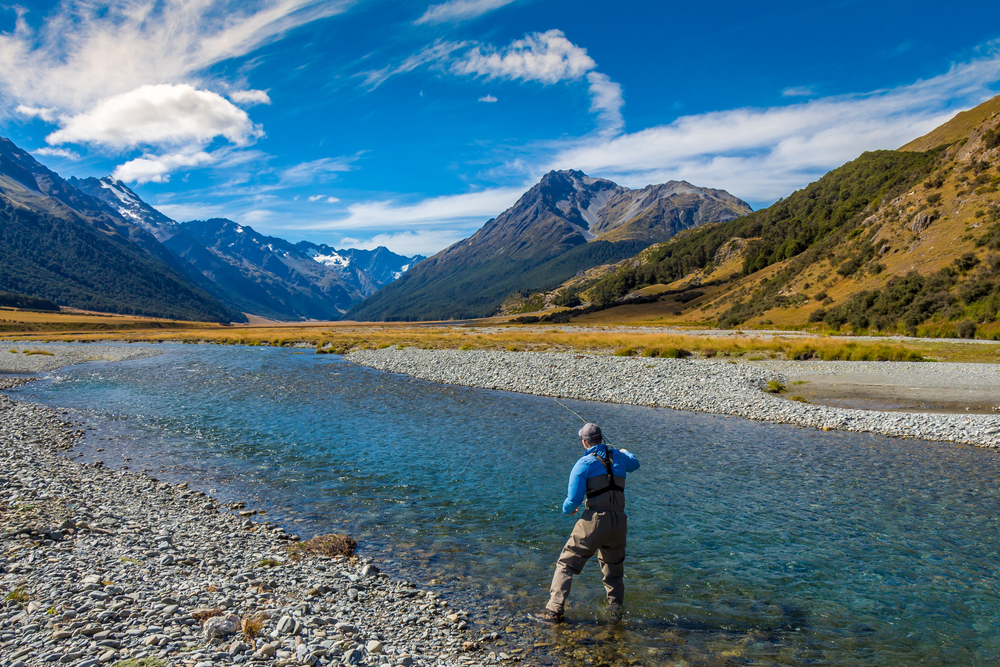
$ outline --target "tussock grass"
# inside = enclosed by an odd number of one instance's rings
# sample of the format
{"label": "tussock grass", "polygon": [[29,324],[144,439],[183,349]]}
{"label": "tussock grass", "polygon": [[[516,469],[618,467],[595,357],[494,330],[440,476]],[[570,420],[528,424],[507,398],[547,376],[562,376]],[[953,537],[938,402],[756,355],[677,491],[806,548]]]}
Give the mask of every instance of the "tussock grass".
{"label": "tussock grass", "polygon": [[116,662],[111,665],[111,667],[165,667],[168,663],[165,661],[157,658],[147,657],[148,658],[136,659],[128,659]]}
{"label": "tussock grass", "polygon": [[294,560],[299,560],[306,555],[337,556],[352,557],[357,546],[356,541],[347,535],[339,534],[327,534],[317,536],[303,542],[295,543],[288,547],[289,556]]}
{"label": "tussock grass", "polygon": [[246,639],[251,640],[255,639],[262,631],[268,617],[264,612],[259,612],[250,617],[246,617],[241,620],[241,631]]}
{"label": "tussock grass", "polygon": [[30,601],[31,596],[24,585],[15,588],[7,593],[4,598],[6,600],[14,603],[20,606]]}

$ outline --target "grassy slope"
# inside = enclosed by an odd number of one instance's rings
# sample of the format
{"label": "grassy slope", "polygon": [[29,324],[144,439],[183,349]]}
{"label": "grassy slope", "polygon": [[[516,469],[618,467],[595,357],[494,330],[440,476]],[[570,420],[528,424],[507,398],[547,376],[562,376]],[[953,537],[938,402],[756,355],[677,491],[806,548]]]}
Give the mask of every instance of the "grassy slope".
{"label": "grassy slope", "polygon": [[1000,112],[1000,95],[972,109],[961,112],[952,119],[929,133],[912,141],[901,147],[899,151],[927,151],[939,146],[956,143],[968,137],[976,128],[995,114]]}
{"label": "grassy slope", "polygon": [[[713,287],[706,296],[684,305],[673,301],[621,306],[579,318],[580,323],[715,324],[739,302],[758,305],[758,309],[744,307],[731,325],[823,329],[829,325],[808,322],[811,314],[820,309],[834,310],[851,302],[852,295],[882,291],[892,278],[916,271],[925,277],[952,272],[951,305],[933,314],[910,331],[928,335],[955,336],[957,323],[965,318],[978,323],[978,337],[1000,336],[1000,323],[993,302],[1000,293],[1000,276],[993,275],[997,254],[986,241],[1000,233],[993,220],[1000,204],[996,188],[1000,183],[1000,150],[987,148],[983,140],[985,132],[1000,122],[993,114],[1000,109],[1000,96],[957,118],[908,146],[938,145],[941,138],[966,141],[943,152],[926,187],[922,178],[900,179],[899,184],[908,186],[854,218],[839,238],[833,235],[819,253],[806,251],[761,268],[753,265],[753,246],[718,267],[705,260],[714,244],[705,247],[699,266],[648,282],[672,290],[703,282],[728,281],[723,287]],[[971,304],[961,298],[972,285],[995,290]],[[928,228],[913,232],[913,218],[920,212],[937,216]],[[973,268],[961,271],[955,261],[971,252],[978,264]],[[861,264],[853,274],[844,276],[837,271],[854,256]],[[699,231],[702,246],[725,225]],[[900,318],[890,330],[906,329]],[[691,261],[691,243],[681,259]],[[732,223],[727,223],[733,236],[740,236]],[[971,121],[986,118],[970,129]],[[773,207],[753,216],[769,213]]]}

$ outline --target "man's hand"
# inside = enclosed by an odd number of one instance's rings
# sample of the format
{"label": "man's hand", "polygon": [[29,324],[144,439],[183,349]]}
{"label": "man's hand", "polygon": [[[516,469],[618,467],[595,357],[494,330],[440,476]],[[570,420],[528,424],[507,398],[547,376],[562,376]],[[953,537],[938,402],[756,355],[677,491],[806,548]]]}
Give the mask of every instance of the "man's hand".
{"label": "man's hand", "polygon": [[579,509],[579,507],[576,507],[570,514],[569,512],[569,516],[575,515]]}
{"label": "man's hand", "polygon": [[626,448],[621,448],[619,451],[626,454],[630,454],[629,450],[625,449]]}

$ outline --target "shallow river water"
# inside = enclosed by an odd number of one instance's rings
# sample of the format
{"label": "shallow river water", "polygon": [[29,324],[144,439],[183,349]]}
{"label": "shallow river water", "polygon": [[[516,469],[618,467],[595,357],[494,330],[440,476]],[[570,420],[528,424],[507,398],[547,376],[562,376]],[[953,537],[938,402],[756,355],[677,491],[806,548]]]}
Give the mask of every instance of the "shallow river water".
{"label": "shallow river water", "polygon": [[533,628],[523,618],[544,605],[552,566],[574,522],[560,513],[569,470],[582,452],[576,434],[580,421],[549,398],[447,386],[355,366],[339,357],[285,349],[166,345],[158,357],[117,364],[87,364],[57,371],[14,392],[15,396],[68,409],[92,425],[81,458],[150,472],[163,480],[185,481],[224,500],[242,500],[304,538],[318,533],[348,532],[392,574],[441,591],[501,632],[512,624],[522,639],[498,650],[519,649],[530,664],[765,665],[1000,665],[1000,517],[997,506],[1000,459],[996,452],[962,446],[813,430],[661,409],[567,401],[574,410],[602,425],[610,442],[635,452],[643,466],[628,478],[627,618],[620,626],[606,623],[596,558],[574,584],[566,626],[557,630]]}

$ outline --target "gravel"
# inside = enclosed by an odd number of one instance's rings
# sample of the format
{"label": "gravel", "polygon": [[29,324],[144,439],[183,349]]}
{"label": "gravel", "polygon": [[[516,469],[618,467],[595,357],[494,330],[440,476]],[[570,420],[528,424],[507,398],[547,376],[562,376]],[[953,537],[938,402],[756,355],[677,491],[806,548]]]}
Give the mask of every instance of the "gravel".
{"label": "gravel", "polygon": [[[210,667],[214,665],[496,665],[513,658],[488,645],[505,637],[498,632],[475,631],[468,611],[453,609],[435,593],[386,576],[368,559],[308,555],[296,561],[287,548],[299,539],[275,524],[254,522],[240,504],[225,505],[185,484],[171,485],[142,474],[77,463],[64,455],[81,437],[80,424],[66,423],[54,410],[0,396],[0,667],[52,664],[97,667],[131,659],[155,658],[161,666]],[[28,382],[29,378],[0,378],[0,391]],[[240,632],[246,619],[262,623],[255,637]],[[87,345],[87,353],[103,349]]]}
{"label": "gravel", "polygon": [[347,356],[350,361],[385,371],[402,373],[434,382],[557,397],[659,407],[738,416],[747,419],[799,425],[819,429],[877,433],[891,436],[953,442],[993,448],[1000,447],[1000,416],[928,414],[872,411],[812,405],[787,400],[763,391],[771,379],[787,384],[790,378],[821,373],[845,373],[892,374],[917,384],[931,377],[941,387],[971,385],[997,387],[1000,397],[1000,376],[996,366],[981,364],[870,362],[735,362],[731,361],[616,357],[584,354],[402,349],[393,348],[352,350]]}
{"label": "gravel", "polygon": [[95,344],[13,343],[0,342],[0,373],[31,373],[48,372],[64,366],[92,361],[124,361],[149,357],[161,354],[158,350],[147,347],[118,346]]}

